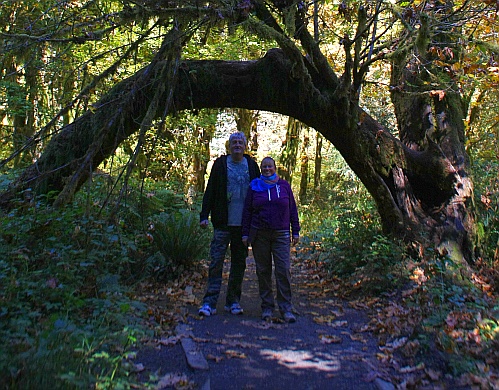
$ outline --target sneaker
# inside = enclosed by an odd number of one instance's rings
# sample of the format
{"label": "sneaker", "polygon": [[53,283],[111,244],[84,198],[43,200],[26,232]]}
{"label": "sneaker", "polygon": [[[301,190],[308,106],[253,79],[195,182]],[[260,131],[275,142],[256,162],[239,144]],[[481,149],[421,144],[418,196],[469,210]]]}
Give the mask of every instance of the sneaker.
{"label": "sneaker", "polygon": [[261,319],[264,321],[271,321],[273,313],[273,310],[269,308],[263,309]]}
{"label": "sneaker", "polygon": [[208,317],[216,314],[216,309],[210,308],[212,307],[208,304],[204,304],[199,310],[198,313],[200,316],[204,316]]}
{"label": "sneaker", "polygon": [[296,317],[292,314],[294,313],[289,312],[285,312],[283,315],[283,319],[288,323],[295,323],[296,321]]}
{"label": "sneaker", "polygon": [[235,302],[230,305],[226,305],[225,307],[225,311],[229,312],[234,315],[238,315],[243,313],[243,309],[241,307],[239,303]]}

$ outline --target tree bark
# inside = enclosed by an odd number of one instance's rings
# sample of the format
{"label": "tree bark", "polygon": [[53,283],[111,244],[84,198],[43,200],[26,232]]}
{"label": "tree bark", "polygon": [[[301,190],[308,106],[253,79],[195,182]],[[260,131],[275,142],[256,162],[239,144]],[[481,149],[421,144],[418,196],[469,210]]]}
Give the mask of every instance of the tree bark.
{"label": "tree bark", "polygon": [[316,146],[315,150],[314,169],[314,199],[320,199],[321,182],[322,160],[322,149],[323,139],[320,133],[316,133]]}
{"label": "tree bark", "polygon": [[[39,160],[25,171],[11,187],[0,198],[0,204],[7,205],[19,191],[30,187],[42,192],[52,190],[61,191],[68,181],[77,181],[80,186],[95,168],[127,137],[138,130],[151,98],[162,82],[165,96],[173,90],[173,105],[175,110],[210,108],[242,108],[275,112],[292,117],[315,129],[334,145],[363,183],[376,202],[384,232],[398,236],[419,239],[428,234],[437,242],[441,242],[461,228],[455,221],[467,221],[471,199],[471,192],[461,190],[466,176],[465,165],[455,164],[466,160],[463,154],[455,155],[456,147],[452,144],[460,141],[459,137],[444,138],[442,147],[432,143],[417,149],[405,145],[349,99],[349,95],[339,79],[327,69],[321,71],[316,67],[309,67],[304,59],[308,72],[304,72],[279,49],[272,49],[259,61],[183,61],[180,65],[176,85],[163,86],[166,81],[154,75],[163,74],[157,68],[165,65],[160,62],[150,66],[118,84],[90,110],[60,131],[52,140]],[[460,121],[459,112],[440,101],[439,106],[447,112],[443,122]],[[157,116],[162,115],[164,107],[158,107]],[[445,153],[453,153],[453,161],[449,160]],[[86,168],[74,174],[83,163]],[[459,245],[464,248],[467,244],[462,240]]]}
{"label": "tree bark", "polygon": [[279,160],[279,165],[278,170],[281,177],[286,180],[291,184],[292,182],[292,175],[295,169],[297,160],[299,140],[302,124],[291,117],[289,117],[287,126],[286,137],[281,154]]}
{"label": "tree bark", "polygon": [[244,133],[247,139],[247,149],[250,155],[256,156],[258,149],[258,135],[257,130],[259,115],[259,113],[251,110],[241,108],[235,110],[235,118],[238,131],[240,131]]}
{"label": "tree bark", "polygon": [[307,202],[307,190],[309,178],[309,159],[308,155],[309,137],[309,130],[307,127],[303,138],[300,161],[300,177],[299,196],[300,202],[303,204]]}

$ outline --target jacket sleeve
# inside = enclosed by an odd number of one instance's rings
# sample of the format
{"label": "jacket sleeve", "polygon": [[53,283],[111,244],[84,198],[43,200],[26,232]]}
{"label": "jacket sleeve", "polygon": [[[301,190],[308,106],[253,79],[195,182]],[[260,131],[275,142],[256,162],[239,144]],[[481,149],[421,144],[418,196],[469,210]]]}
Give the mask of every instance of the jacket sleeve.
{"label": "jacket sleeve", "polygon": [[299,236],[300,228],[297,207],[296,203],[295,198],[290,185],[288,183],[288,187],[290,195],[289,197],[290,201],[289,210],[290,208],[290,221],[292,233],[292,236]]}
{"label": "jacket sleeve", "polygon": [[215,190],[217,183],[217,179],[216,178],[218,171],[221,159],[217,158],[214,163],[210,174],[206,188],[203,196],[202,207],[200,214],[200,221],[207,220],[212,210],[213,198],[215,195]]}
{"label": "jacket sleeve", "polygon": [[252,221],[253,211],[253,195],[254,191],[250,188],[249,188],[246,195],[245,202],[242,215],[242,236],[249,236]]}

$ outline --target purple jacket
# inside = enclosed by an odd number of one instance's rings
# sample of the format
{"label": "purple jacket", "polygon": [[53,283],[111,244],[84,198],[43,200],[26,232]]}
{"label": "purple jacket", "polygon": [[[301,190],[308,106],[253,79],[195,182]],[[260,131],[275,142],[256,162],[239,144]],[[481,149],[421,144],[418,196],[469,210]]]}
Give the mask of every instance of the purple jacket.
{"label": "purple jacket", "polygon": [[243,211],[242,222],[242,236],[249,236],[250,228],[278,230],[289,230],[291,225],[292,236],[299,236],[300,227],[295,199],[289,183],[280,178],[276,185],[269,190],[260,192],[255,191],[250,188],[248,190]]}

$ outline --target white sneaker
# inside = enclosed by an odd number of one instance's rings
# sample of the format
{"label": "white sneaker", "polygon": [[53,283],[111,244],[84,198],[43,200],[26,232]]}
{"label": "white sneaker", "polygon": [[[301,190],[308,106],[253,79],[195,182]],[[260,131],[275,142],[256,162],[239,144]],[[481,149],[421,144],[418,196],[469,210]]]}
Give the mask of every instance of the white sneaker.
{"label": "white sneaker", "polygon": [[198,314],[201,316],[206,316],[206,317],[217,314],[216,313],[216,309],[210,308],[212,307],[208,304],[205,304],[199,309]]}
{"label": "white sneaker", "polygon": [[231,304],[230,306],[228,305],[225,306],[225,311],[229,312],[234,315],[238,315],[243,313],[243,309],[241,308],[240,304],[236,302],[236,303]]}
{"label": "white sneaker", "polygon": [[263,321],[267,321],[268,322],[272,321],[273,311],[271,308],[267,308],[263,310],[261,318]]}
{"label": "white sneaker", "polygon": [[296,317],[290,312],[285,312],[283,315],[283,319],[288,323],[295,323],[296,321]]}

